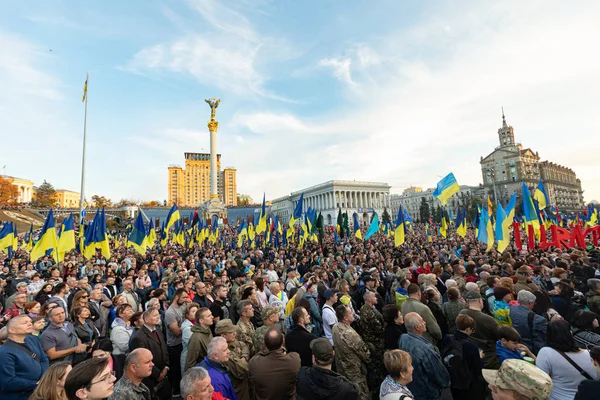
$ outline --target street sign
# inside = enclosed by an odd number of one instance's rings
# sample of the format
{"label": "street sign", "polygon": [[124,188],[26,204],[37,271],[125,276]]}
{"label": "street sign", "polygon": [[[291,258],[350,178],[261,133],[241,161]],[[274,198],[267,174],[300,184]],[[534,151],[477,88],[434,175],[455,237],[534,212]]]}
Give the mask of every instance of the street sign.
{"label": "street sign", "polygon": [[81,213],[82,217],[85,217],[86,215],[86,211],[84,210],[83,209]]}

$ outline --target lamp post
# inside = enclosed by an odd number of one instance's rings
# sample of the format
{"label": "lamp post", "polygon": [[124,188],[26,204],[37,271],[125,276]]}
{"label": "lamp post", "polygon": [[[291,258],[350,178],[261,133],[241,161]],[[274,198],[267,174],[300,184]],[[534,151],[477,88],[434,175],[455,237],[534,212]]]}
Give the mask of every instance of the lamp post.
{"label": "lamp post", "polygon": [[495,171],[493,167],[489,167],[488,166],[487,171],[488,178],[492,180],[493,189],[494,193],[494,201],[497,202],[498,200],[497,191],[495,181]]}

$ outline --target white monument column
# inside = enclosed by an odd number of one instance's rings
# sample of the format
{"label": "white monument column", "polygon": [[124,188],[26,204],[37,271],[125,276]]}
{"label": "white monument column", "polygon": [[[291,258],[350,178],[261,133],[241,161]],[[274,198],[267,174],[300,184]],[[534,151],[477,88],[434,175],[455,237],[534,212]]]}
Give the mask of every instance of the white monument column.
{"label": "white monument column", "polygon": [[218,199],[217,174],[217,151],[216,136],[218,128],[218,122],[212,120],[208,122],[208,126],[210,133],[210,200]]}

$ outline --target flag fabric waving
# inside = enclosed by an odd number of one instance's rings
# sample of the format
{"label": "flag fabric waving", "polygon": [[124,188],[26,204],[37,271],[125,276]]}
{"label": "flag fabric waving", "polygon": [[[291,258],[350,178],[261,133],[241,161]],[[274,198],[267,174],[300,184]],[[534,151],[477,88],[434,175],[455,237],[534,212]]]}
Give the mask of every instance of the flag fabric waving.
{"label": "flag fabric waving", "polygon": [[43,226],[37,242],[32,250],[30,257],[31,261],[34,262],[45,255],[48,250],[53,250],[53,256],[56,260],[58,257],[56,253],[58,245],[54,218],[52,209],[51,208]]}
{"label": "flag fabric waving", "polygon": [[539,211],[540,210],[542,210],[546,208],[549,204],[548,197],[546,192],[544,188],[542,180],[540,180],[537,187],[536,188],[533,198],[537,201]]}
{"label": "flag fabric waving", "polygon": [[437,198],[441,203],[442,206],[445,206],[447,202],[454,194],[459,192],[460,188],[455,178],[453,173],[449,173],[448,175],[438,182],[435,190],[433,193],[433,197]]}
{"label": "flag fabric waving", "polygon": [[133,229],[128,238],[127,243],[127,247],[133,247],[140,255],[145,255],[147,246],[146,240],[147,238],[145,226],[142,215],[141,213],[138,213],[136,220],[134,224]]}
{"label": "flag fabric waving", "polygon": [[378,213],[374,213],[373,218],[366,234],[364,240],[367,240],[372,236],[379,231],[379,218],[377,214]]}

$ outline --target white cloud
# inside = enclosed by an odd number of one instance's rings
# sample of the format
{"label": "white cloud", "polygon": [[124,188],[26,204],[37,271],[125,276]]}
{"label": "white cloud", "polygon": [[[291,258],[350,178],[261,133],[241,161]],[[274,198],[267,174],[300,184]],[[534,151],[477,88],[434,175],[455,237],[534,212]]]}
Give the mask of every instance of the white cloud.
{"label": "white cloud", "polygon": [[343,59],[333,58],[327,58],[319,61],[318,65],[322,67],[328,67],[332,69],[333,76],[339,80],[347,84],[351,87],[355,87],[356,85],[352,78],[350,69],[352,61],[348,58]]}

